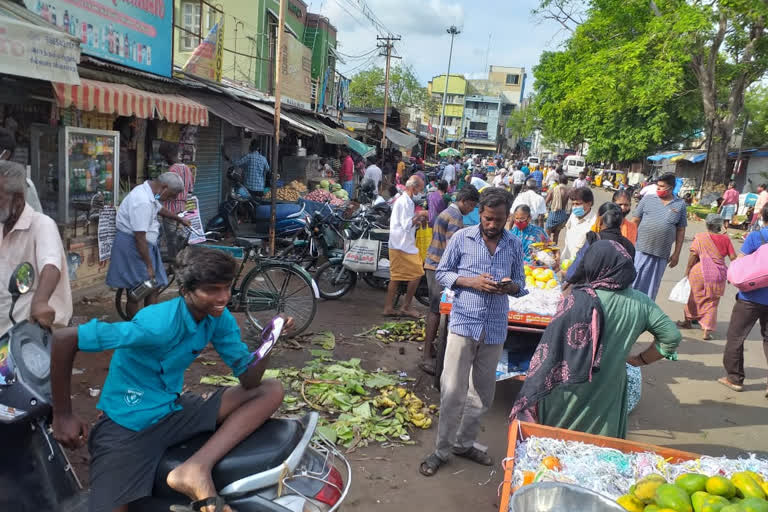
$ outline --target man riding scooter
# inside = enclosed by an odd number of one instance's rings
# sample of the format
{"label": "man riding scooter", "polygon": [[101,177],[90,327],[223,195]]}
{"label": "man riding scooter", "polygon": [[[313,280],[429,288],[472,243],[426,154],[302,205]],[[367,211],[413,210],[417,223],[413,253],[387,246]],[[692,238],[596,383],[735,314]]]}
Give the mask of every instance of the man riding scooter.
{"label": "man riding scooter", "polygon": [[[66,447],[75,448],[88,440],[90,455],[90,512],[125,511],[132,502],[151,495],[157,467],[167,448],[205,432],[214,432],[198,451],[168,474],[167,485],[191,498],[190,506],[178,510],[213,512],[230,511],[229,507],[217,493],[211,475],[212,467],[232,449],[269,419],[282,402],[283,388],[279,381],[262,379],[269,360],[264,349],[251,353],[242,340],[238,325],[226,306],[230,298],[230,287],[237,268],[234,259],[224,252],[204,247],[188,247],[176,258],[181,297],[141,309],[133,321],[112,324],[95,320],[79,327],[59,330],[54,335],[51,366],[51,386],[53,397],[53,436]],[[89,437],[87,425],[72,413],[70,390],[73,360],[78,351],[96,352],[115,349],[98,407],[104,413]],[[182,392],[185,371],[210,341],[241,384],[206,397]],[[292,319],[287,318],[285,328],[292,327]]]}

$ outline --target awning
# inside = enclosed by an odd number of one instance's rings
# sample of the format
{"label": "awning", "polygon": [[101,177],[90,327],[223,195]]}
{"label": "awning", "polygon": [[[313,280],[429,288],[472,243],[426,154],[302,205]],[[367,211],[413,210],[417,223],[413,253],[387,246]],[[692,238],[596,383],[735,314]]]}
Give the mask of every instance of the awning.
{"label": "awning", "polygon": [[[285,121],[294,130],[313,136],[318,134],[317,130],[299,121],[290,115],[286,114],[281,109],[281,113],[280,117],[281,121]],[[274,119],[275,110],[273,105],[255,101],[247,100],[248,104],[271,115]]]}
{"label": "awning", "polygon": [[121,84],[111,83],[85,79],[81,79],[81,85],[70,85],[54,82],[53,84],[59,106],[65,108],[73,105],[80,110],[87,111],[94,110],[101,113],[112,114],[117,114],[121,116],[135,116],[141,118],[152,118],[156,110],[159,118],[175,123],[208,126],[208,111],[206,107],[192,100],[176,95],[152,93]]}
{"label": "awning", "polygon": [[490,151],[495,150],[497,144],[493,143],[489,143],[488,145],[474,144],[464,144],[464,148],[467,149],[474,149]]}
{"label": "awning", "polygon": [[403,132],[389,127],[387,127],[386,132],[387,138],[398,146],[406,148],[411,148],[418,143],[418,137]]}
{"label": "awning", "polygon": [[705,161],[708,153],[703,153],[695,153],[683,154],[675,156],[670,159],[671,162],[675,162],[683,160],[693,163],[699,163]]}
{"label": "awning", "polygon": [[376,147],[367,145],[345,133],[345,130],[338,128],[337,131],[343,136],[347,138],[346,145],[352,150],[364,158],[375,155],[376,153]]}
{"label": "awning", "polygon": [[247,129],[256,134],[263,135],[274,135],[274,128],[272,122],[263,117],[254,109],[239,102],[224,96],[197,93],[188,94],[189,96],[200,103],[206,106],[210,112],[236,126]]}
{"label": "awning", "polygon": [[682,153],[678,152],[670,152],[666,153],[661,153],[650,156],[646,158],[651,161],[659,161],[667,159],[670,159],[677,156],[682,155]]}
{"label": "awning", "polygon": [[298,114],[297,117],[301,122],[310,126],[323,136],[326,143],[337,145],[346,145],[348,136],[347,136],[328,126],[321,121],[309,116]]}
{"label": "awning", "polygon": [[346,64],[345,60],[341,57],[337,50],[332,46],[328,45],[329,54],[332,56],[339,62],[343,64]]}

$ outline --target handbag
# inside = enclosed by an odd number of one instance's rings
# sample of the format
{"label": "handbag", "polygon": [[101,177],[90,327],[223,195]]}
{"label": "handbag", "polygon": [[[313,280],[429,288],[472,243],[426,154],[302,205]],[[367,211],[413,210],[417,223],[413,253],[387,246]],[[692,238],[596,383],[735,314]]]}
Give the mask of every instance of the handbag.
{"label": "handbag", "polygon": [[757,250],[750,254],[739,258],[732,262],[728,267],[727,276],[728,281],[736,287],[742,292],[748,292],[763,288],[768,287],[768,245],[762,231],[758,231],[759,235],[762,241],[761,245]]}
{"label": "handbag", "polygon": [[360,238],[350,242],[349,247],[344,256],[343,266],[349,270],[355,272],[374,272],[377,270],[380,250],[380,241],[366,238]]}

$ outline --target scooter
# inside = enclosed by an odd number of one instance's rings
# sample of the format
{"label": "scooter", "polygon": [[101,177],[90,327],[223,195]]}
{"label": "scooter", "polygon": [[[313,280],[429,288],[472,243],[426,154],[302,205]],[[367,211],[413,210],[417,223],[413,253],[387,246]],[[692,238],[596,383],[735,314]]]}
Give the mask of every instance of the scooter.
{"label": "scooter", "polygon": [[[15,324],[0,339],[0,434],[3,440],[3,463],[0,467],[0,510],[18,512],[56,511],[61,512],[84,512],[88,510],[88,491],[83,489],[65,452],[52,435],[52,415],[50,381],[50,353],[52,337],[47,330],[25,320]],[[319,416],[313,412],[300,419],[271,419],[227,454],[214,468],[212,474],[218,493],[237,512],[335,512],[347,496],[351,483],[351,466],[342,454],[316,431]],[[206,442],[210,435],[202,434],[167,450],[156,471],[153,495],[131,505],[130,511],[167,512],[172,505],[186,505],[190,499],[167,487],[166,480],[168,473],[188,458]],[[13,273],[8,289],[12,298],[10,315],[13,322],[13,309],[20,296],[30,291],[34,282],[34,269],[30,263],[21,263]],[[262,355],[273,346],[280,334],[281,323],[274,321],[262,334],[263,343],[259,351]]]}
{"label": "scooter", "polygon": [[[271,210],[271,204],[258,202],[243,184],[243,177],[234,167],[230,167],[227,172],[227,176],[231,184],[229,196],[220,205],[218,214],[207,223],[205,230],[222,234],[231,233],[237,237],[268,239]],[[276,210],[276,235],[278,239],[291,239],[306,228],[309,221],[309,215],[302,206],[292,203],[278,203]],[[243,220],[239,218],[239,210],[244,210],[248,213]]]}

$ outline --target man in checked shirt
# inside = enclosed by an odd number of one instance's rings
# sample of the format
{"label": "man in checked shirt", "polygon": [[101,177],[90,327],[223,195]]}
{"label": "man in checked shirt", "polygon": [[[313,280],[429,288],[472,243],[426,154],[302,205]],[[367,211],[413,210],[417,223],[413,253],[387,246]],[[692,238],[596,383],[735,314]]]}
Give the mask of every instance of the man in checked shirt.
{"label": "man in checked shirt", "polygon": [[513,201],[509,192],[499,188],[488,188],[480,196],[479,208],[480,224],[459,230],[449,241],[436,272],[436,279],[444,286],[453,289],[455,293],[450,319],[441,384],[441,403],[436,450],[421,463],[420,472],[425,476],[432,476],[453,454],[489,466],[494,463],[489,455],[474,446],[482,416],[492,405],[495,389],[495,372],[506,339],[508,318],[508,295],[519,297],[525,295],[524,257],[521,242],[504,228]]}

